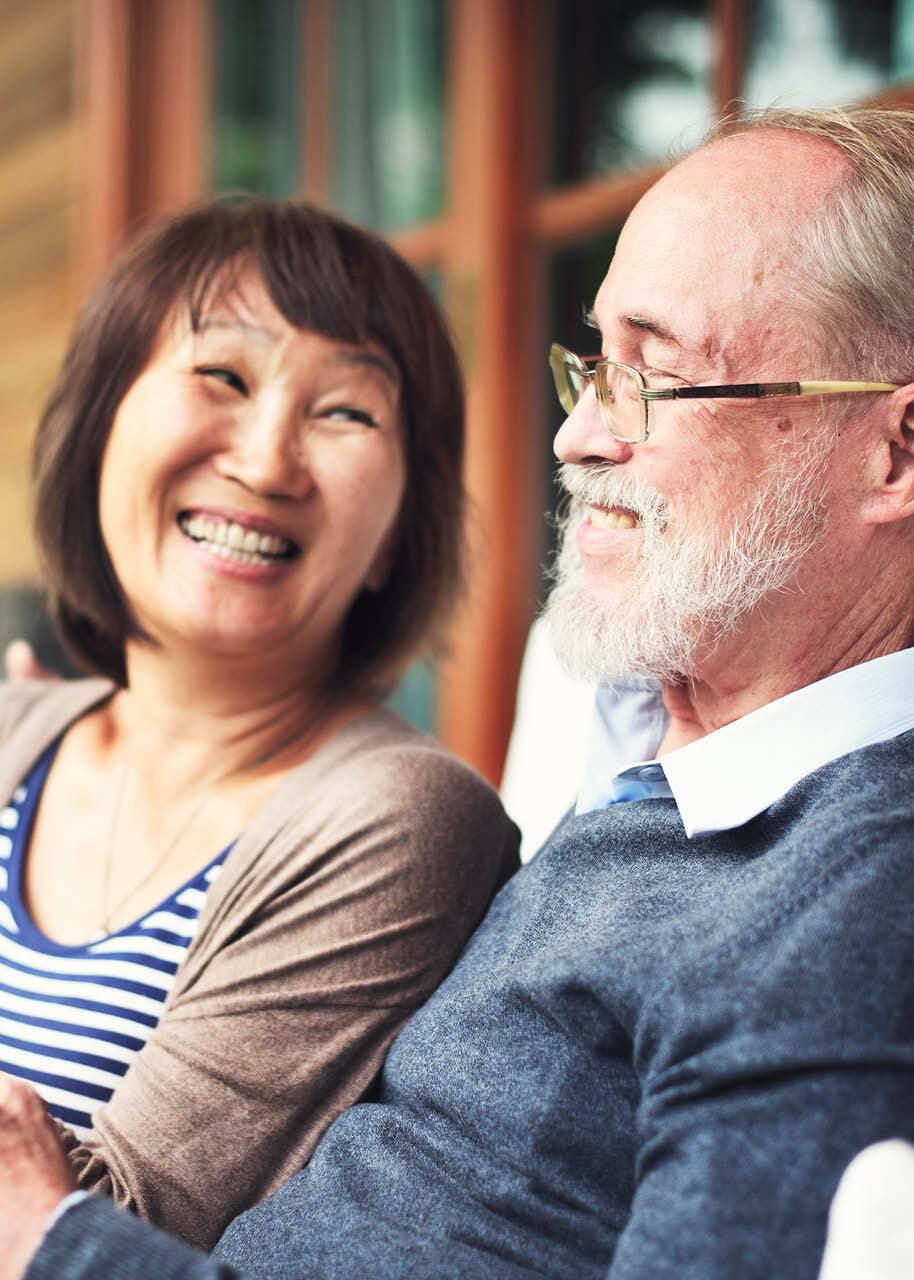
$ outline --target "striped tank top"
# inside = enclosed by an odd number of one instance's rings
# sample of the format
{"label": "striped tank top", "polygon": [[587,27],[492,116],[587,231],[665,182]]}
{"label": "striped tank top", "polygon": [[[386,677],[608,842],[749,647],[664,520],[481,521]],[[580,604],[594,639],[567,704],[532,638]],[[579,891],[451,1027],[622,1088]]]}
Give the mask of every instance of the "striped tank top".
{"label": "striped tank top", "polygon": [[24,858],[37,803],[58,744],[53,743],[0,812],[0,1070],[29,1081],[45,1101],[51,1114],[83,1138],[91,1131],[93,1113],[108,1100],[158,1022],[178,968],[195,933],[206,892],[219,873],[231,845],[179,889],[136,922],[112,934],[78,946],[61,945],[46,937],[29,917],[22,895]]}

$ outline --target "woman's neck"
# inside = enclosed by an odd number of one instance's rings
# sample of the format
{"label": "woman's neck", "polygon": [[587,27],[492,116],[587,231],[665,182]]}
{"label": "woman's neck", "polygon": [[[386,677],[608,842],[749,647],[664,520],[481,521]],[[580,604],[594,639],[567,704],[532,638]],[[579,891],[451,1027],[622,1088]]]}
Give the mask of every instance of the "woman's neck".
{"label": "woman's neck", "polygon": [[236,775],[274,774],[299,762],[344,723],[371,707],[370,699],[328,693],[328,678],[288,680],[287,667],[251,660],[183,662],[146,644],[130,643],[127,654],[128,687],[111,701],[101,725],[102,746],[143,776],[154,777],[165,792],[179,785],[185,793]]}

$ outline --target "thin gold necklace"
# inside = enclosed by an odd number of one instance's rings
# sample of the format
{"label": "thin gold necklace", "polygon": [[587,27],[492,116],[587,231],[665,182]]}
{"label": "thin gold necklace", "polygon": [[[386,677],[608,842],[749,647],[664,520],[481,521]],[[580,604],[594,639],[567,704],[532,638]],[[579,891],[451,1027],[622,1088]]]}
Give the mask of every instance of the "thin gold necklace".
{"label": "thin gold necklace", "polygon": [[120,816],[126,792],[127,766],[125,762],[121,768],[116,800],[112,815],[106,852],[103,894],[103,929],[106,936],[114,931],[112,922],[118,911],[162,869],[182,839],[200,816],[215,793],[215,789],[223,779],[218,780],[209,786],[169,841],[165,849],[149,871],[138,881],[114,905],[110,904],[111,882]]}
{"label": "thin gold necklace", "polygon": [[126,760],[122,762],[117,785],[117,793],[110,823],[106,852],[103,888],[102,923],[105,935],[114,932],[112,922],[119,910],[144,887],[148,884],[165,865],[172,854],[215,796],[217,788],[236,774],[240,777],[253,772],[275,758],[300,738],[303,743],[313,736],[317,721],[324,721],[324,716],[315,716],[305,728],[300,728],[245,767],[231,769],[208,784],[200,798],[180,824],[154,865],[114,905],[110,904],[111,880],[120,819],[127,788],[128,767]]}

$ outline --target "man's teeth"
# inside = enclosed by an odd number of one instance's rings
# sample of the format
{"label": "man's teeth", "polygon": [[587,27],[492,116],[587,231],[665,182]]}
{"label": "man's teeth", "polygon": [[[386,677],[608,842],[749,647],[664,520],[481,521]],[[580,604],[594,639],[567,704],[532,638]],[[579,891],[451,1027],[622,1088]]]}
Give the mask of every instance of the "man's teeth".
{"label": "man's teeth", "polygon": [[589,521],[592,526],[598,528],[610,528],[633,529],[639,527],[640,522],[634,514],[626,510],[618,509],[603,509],[592,506],[589,510]]}
{"label": "man's teeth", "polygon": [[183,531],[195,541],[204,544],[208,550],[225,558],[245,563],[268,563],[277,558],[288,556],[293,549],[293,544],[281,537],[262,533],[252,529],[247,529],[237,523],[199,515],[181,518],[180,524]]}

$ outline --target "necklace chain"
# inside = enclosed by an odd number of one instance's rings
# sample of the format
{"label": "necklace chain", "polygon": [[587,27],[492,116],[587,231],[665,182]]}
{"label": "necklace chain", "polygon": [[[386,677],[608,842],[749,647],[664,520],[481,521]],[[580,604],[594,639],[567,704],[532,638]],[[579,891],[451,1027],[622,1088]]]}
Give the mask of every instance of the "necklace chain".
{"label": "necklace chain", "polygon": [[150,882],[165,865],[170,857],[215,796],[218,787],[236,774],[240,777],[253,772],[275,758],[299,739],[304,743],[313,736],[317,721],[324,721],[317,715],[306,728],[298,727],[295,732],[242,769],[233,768],[219,776],[207,785],[199,799],[182,821],[151,869],[112,905],[110,901],[112,876],[121,815],[127,789],[128,768],[126,760],[122,762],[118,778],[116,799],[113,807],[106,850],[103,887],[102,924],[106,934],[113,932],[113,920],[121,908],[137,893]]}
{"label": "necklace chain", "polygon": [[113,932],[113,919],[119,910],[163,868],[174,851],[213,797],[217,782],[207,789],[168,842],[166,848],[148,872],[128,890],[126,894],[111,905],[111,882],[120,816],[127,788],[127,767],[125,762],[120,771],[117,796],[113,812],[106,853],[104,883],[103,914],[102,924],[105,934]]}

